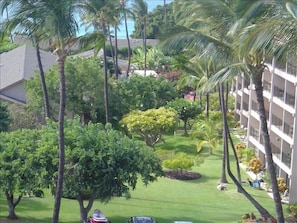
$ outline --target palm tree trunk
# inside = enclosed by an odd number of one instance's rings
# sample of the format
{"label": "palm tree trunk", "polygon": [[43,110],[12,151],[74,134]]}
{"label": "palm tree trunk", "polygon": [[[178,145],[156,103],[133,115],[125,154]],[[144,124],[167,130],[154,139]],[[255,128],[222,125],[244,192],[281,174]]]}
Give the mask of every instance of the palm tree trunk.
{"label": "palm tree trunk", "polygon": [[127,74],[127,78],[129,75],[130,70],[131,58],[131,49],[129,35],[127,22],[127,18],[125,10],[125,7],[124,10],[124,15],[125,25],[126,35],[128,46],[128,61]]}
{"label": "palm tree trunk", "polygon": [[65,158],[65,154],[64,133],[64,120],[65,116],[66,98],[66,81],[64,71],[65,60],[66,58],[64,50],[58,50],[58,58],[57,60],[58,68],[60,76],[60,102],[58,126],[59,134],[59,158],[58,175],[56,191],[52,222],[54,223],[58,223],[59,221],[59,214],[60,210],[61,202],[63,187],[64,174]]}
{"label": "palm tree trunk", "polygon": [[45,77],[43,68],[41,58],[39,45],[40,44],[36,43],[36,53],[38,65],[39,69],[41,85],[43,94],[44,104],[44,108],[45,116],[46,118],[50,118],[50,107],[49,102],[48,93],[46,85]]}
{"label": "palm tree trunk", "polygon": [[110,27],[108,24],[108,36],[111,52],[112,59],[114,68],[115,75],[114,73],[115,76],[117,72],[115,57],[113,49],[112,37],[111,36]]}
{"label": "palm tree trunk", "polygon": [[[222,162],[221,177],[220,182],[223,183],[228,183],[226,175],[226,158],[227,148],[224,143],[223,147]],[[223,86],[221,83],[219,89],[219,100],[221,107],[222,114],[224,112],[223,109],[222,102],[223,104],[222,98],[224,95],[224,91]],[[223,134],[225,140],[225,134],[227,134],[223,128]]]}
{"label": "palm tree trunk", "polygon": [[117,24],[114,29],[115,31],[115,67],[116,79],[120,78],[119,77],[119,72],[118,67],[119,69],[118,64],[118,40],[117,27],[118,29]]}
{"label": "palm tree trunk", "polygon": [[[109,105],[108,82],[108,69],[106,53],[106,46],[104,41],[103,50],[103,54],[104,72],[104,92],[105,110],[105,122],[108,123],[109,123]],[[106,36],[106,28],[104,20],[102,23],[103,35]]]}
{"label": "palm tree trunk", "polygon": [[146,18],[144,19],[143,34],[143,40],[144,56],[144,76],[146,76],[147,62],[147,57],[146,42]]}
{"label": "palm tree trunk", "polygon": [[[224,145],[227,149],[226,150],[226,158],[227,170],[228,174],[232,180],[239,189],[243,194],[253,205],[258,211],[261,215],[262,217],[269,218],[273,218],[271,214],[261,205],[243,188],[240,182],[236,179],[231,170],[230,165],[229,153],[228,144],[228,138],[227,134],[224,134]],[[221,100],[220,98],[222,105],[222,110],[223,122],[224,132],[228,133],[228,127],[225,103],[224,100],[223,94],[222,93],[220,94]],[[236,156],[236,154],[233,155]]]}
{"label": "palm tree trunk", "polygon": [[262,79],[263,70],[260,70],[258,74],[257,75],[253,75],[253,82],[255,85],[255,91],[259,108],[259,112],[261,127],[261,134],[263,137],[264,147],[265,151],[265,155],[267,166],[267,170],[270,177],[272,189],[273,197],[275,205],[275,209],[277,214],[277,222],[280,223],[284,223],[284,218],[280,194],[278,188],[275,168],[272,156],[272,153],[270,141],[270,137],[268,132],[267,121],[265,111],[263,92]]}

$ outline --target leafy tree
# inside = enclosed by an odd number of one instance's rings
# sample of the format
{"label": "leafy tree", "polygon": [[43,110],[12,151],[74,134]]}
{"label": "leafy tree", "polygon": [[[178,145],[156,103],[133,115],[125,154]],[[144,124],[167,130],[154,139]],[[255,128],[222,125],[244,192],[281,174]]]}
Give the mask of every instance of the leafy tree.
{"label": "leafy tree", "polygon": [[188,126],[191,127],[191,125],[189,122],[190,120],[194,120],[203,110],[203,109],[200,105],[200,104],[194,101],[181,98],[178,98],[174,100],[169,102],[167,102],[169,103],[165,106],[174,109],[178,114],[180,119],[184,122],[184,133],[187,134],[188,132]]}
{"label": "leafy tree", "polygon": [[1,133],[0,134],[1,139],[0,144],[0,188],[2,192],[4,192],[7,201],[8,207],[8,218],[13,219],[18,218],[15,212],[16,206],[20,203],[23,193],[33,190],[37,188],[40,188],[41,182],[40,180],[42,175],[43,170],[38,163],[35,158],[35,153],[37,149],[37,145],[36,141],[38,141],[39,137],[37,130],[23,130],[25,129],[11,132]]}
{"label": "leafy tree", "polygon": [[173,131],[177,127],[178,119],[178,115],[174,110],[161,107],[162,108],[156,109],[150,109],[145,111],[135,110],[131,112],[124,116],[120,122],[120,125],[125,128],[128,132],[132,134],[136,134],[142,137],[148,146],[152,147],[154,149],[155,144],[163,140],[162,135],[166,132]]}
{"label": "leafy tree", "polygon": [[118,91],[118,108],[117,108],[119,116],[118,118],[121,119],[122,115],[126,114],[133,110],[140,110],[144,111],[148,109],[154,108],[158,108],[162,106],[166,105],[167,102],[172,100],[178,96],[177,92],[173,84],[162,77],[158,77],[148,76],[144,77],[136,75],[131,75],[129,78],[120,80],[114,86]]}
{"label": "leafy tree", "polygon": [[[103,87],[104,83],[103,70],[98,68],[99,60],[94,58],[84,59],[76,57],[78,58],[68,58],[65,64],[65,76],[67,84],[67,89],[66,96],[67,100],[66,109],[67,114],[71,114],[72,116],[79,115],[82,121],[86,123],[89,121],[98,122],[105,122],[104,95]],[[59,105],[59,99],[57,92],[59,87],[58,70],[57,66],[54,66],[51,70],[46,73],[45,77],[48,88],[48,92],[54,117],[57,117],[57,112]],[[37,112],[40,110],[42,105],[41,90],[39,83],[39,76],[37,75],[26,82],[25,87],[28,99],[28,105]],[[110,97],[112,97],[111,93]]]}
{"label": "leafy tree", "polygon": [[11,122],[9,126],[9,130],[12,131],[14,131],[18,129],[35,129],[40,127],[41,125],[35,113],[31,110],[26,106],[21,105],[17,104],[10,104],[8,107],[10,116],[11,118]]}
{"label": "leafy tree", "polygon": [[4,131],[8,131],[9,125],[11,121],[10,114],[9,116],[8,104],[3,102],[0,102],[0,132]]}
{"label": "leafy tree", "polygon": [[[98,199],[103,202],[107,202],[111,200],[114,195],[120,196],[123,195],[130,197],[129,189],[135,189],[139,177],[145,185],[156,180],[158,177],[163,175],[161,164],[156,154],[141,142],[131,139],[112,129],[110,125],[94,124],[90,123],[87,125],[80,124],[79,119],[67,120],[65,124],[66,165],[66,172],[63,190],[63,196],[76,199],[79,203],[82,222],[86,222],[88,214],[93,205],[94,199]],[[42,147],[58,144],[54,137],[46,138],[47,132],[55,132],[57,128],[56,123],[50,123],[50,125],[44,129]],[[86,200],[88,201],[86,207],[84,203]],[[51,152],[50,156],[55,157]]]}

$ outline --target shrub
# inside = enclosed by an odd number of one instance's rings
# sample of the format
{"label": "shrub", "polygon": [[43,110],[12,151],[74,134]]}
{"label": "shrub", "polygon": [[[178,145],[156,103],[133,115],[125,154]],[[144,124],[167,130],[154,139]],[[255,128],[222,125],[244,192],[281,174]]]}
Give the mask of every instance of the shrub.
{"label": "shrub", "polygon": [[164,167],[170,169],[182,172],[184,170],[191,170],[191,169],[195,164],[193,158],[193,156],[190,156],[184,153],[180,153],[170,159],[164,160],[163,163]]}
{"label": "shrub", "polygon": [[280,193],[284,193],[285,191],[286,189],[287,191],[287,186],[284,180],[284,178],[277,178],[277,182],[278,188]]}
{"label": "shrub", "polygon": [[244,149],[246,149],[246,148],[245,144],[241,143],[237,143],[235,146],[236,155],[239,161],[241,162],[243,157]]}
{"label": "shrub", "polygon": [[260,173],[263,166],[263,164],[261,160],[259,159],[261,158],[257,158],[256,157],[252,158],[248,163],[248,166],[249,170],[253,172],[255,174],[256,174]]}
{"label": "shrub", "polygon": [[287,210],[290,216],[297,218],[297,203],[292,203],[294,204],[289,204],[287,208]]}

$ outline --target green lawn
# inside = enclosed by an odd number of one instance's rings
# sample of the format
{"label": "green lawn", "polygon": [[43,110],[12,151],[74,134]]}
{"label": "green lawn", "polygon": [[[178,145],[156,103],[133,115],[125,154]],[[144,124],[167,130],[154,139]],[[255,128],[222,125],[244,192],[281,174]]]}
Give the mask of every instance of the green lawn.
{"label": "green lawn", "polygon": [[[202,176],[200,179],[191,181],[182,181],[163,178],[145,188],[140,183],[132,194],[132,198],[128,200],[122,197],[113,199],[110,203],[106,204],[95,202],[92,210],[97,208],[102,210],[112,223],[124,223],[129,216],[138,215],[149,215],[155,217],[158,223],[169,223],[175,220],[187,220],[196,223],[207,223],[214,222],[218,223],[235,222],[240,222],[242,214],[254,212],[258,216],[257,211],[242,194],[237,193],[237,189],[230,179],[226,191],[218,191],[216,188],[220,178],[221,168],[221,153],[218,148],[212,156],[208,156],[207,151],[201,155],[205,157],[204,163],[192,170],[199,172]],[[51,222],[52,211],[54,199],[47,191],[44,198],[24,198],[16,209],[16,213],[20,218],[17,222],[21,222],[20,220],[28,222]],[[186,151],[192,153],[196,151],[195,140],[179,135],[164,138],[167,142],[158,144],[155,148],[169,149],[173,149],[177,151]],[[78,203],[76,201],[63,199],[60,216],[60,223],[74,223],[79,222],[80,217]],[[252,189],[248,185],[244,184],[244,186],[255,198],[260,203],[272,214],[275,215],[273,200],[269,197],[265,191]],[[7,209],[4,197],[0,195],[0,223],[7,215]],[[242,172],[242,179],[246,178],[245,172]],[[284,205],[284,211],[287,216],[286,209]]]}

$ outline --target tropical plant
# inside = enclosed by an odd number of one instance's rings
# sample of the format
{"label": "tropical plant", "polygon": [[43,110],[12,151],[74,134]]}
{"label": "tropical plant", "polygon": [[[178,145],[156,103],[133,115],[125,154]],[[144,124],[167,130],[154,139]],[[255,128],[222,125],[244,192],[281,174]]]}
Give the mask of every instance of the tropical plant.
{"label": "tropical plant", "polygon": [[146,36],[147,25],[148,7],[147,3],[143,0],[135,0],[133,4],[132,5],[132,11],[135,19],[139,21],[140,23],[141,36],[143,41],[144,62],[144,76],[146,76],[147,62],[146,63],[147,59],[147,34]]}
{"label": "tropical plant", "polygon": [[132,111],[123,117],[119,124],[129,132],[129,133],[138,135],[144,139],[145,143],[149,146],[154,150],[155,144],[163,140],[162,135],[167,132],[174,131],[177,126],[178,120],[178,116],[176,112],[172,109],[167,109],[163,107],[157,109],[151,109],[144,111],[136,110]]}
{"label": "tropical plant", "polygon": [[198,139],[197,146],[197,152],[200,151],[203,146],[207,147],[210,155],[213,154],[213,150],[217,148],[221,141],[221,138],[219,134],[219,127],[220,123],[217,123],[212,120],[204,119],[206,120],[201,120],[194,124],[190,133],[190,136]]}

